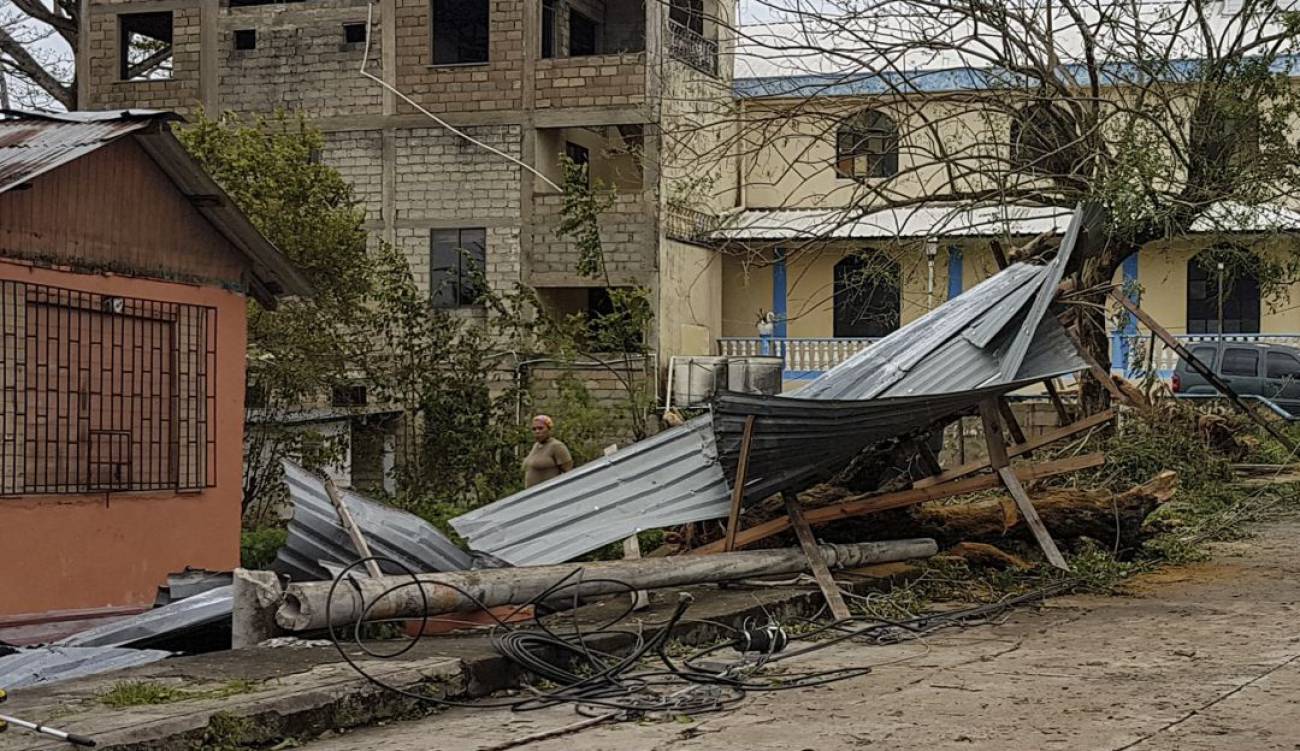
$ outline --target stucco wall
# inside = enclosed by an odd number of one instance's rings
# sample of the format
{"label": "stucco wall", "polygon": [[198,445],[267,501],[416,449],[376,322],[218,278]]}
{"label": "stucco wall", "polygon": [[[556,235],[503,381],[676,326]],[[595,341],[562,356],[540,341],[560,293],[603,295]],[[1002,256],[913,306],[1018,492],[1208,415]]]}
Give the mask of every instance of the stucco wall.
{"label": "stucco wall", "polygon": [[144,280],[112,275],[89,275],[0,261],[0,278],[98,293],[207,306],[217,309],[215,374],[216,402],[211,424],[216,433],[215,487],[185,494],[169,491],[0,497],[0,549],[6,554],[8,575],[0,577],[0,618],[46,612],[148,606],[167,573],[189,566],[227,570],[239,564],[239,547],[246,303],[243,295],[215,288]]}
{"label": "stucco wall", "polygon": [[713,355],[715,339],[722,335],[722,306],[723,258],[714,250],[664,238],[662,242],[664,262],[660,270],[659,339],[658,348],[661,362],[666,364],[673,355]]}

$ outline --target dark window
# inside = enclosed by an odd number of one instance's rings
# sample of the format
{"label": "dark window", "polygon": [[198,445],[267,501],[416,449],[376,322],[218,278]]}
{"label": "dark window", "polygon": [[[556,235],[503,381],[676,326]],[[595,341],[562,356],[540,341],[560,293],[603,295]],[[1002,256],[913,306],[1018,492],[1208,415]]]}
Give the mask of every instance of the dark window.
{"label": "dark window", "polygon": [[489,58],[489,0],[431,0],[432,26],[432,60],[435,65],[477,63],[487,62]]}
{"label": "dark window", "polygon": [[1289,354],[1278,352],[1268,352],[1267,357],[1267,377],[1277,379],[1295,378],[1300,377],[1300,360]]}
{"label": "dark window", "polygon": [[256,30],[249,29],[243,30],[236,30],[233,35],[234,39],[234,49],[239,50],[251,50],[256,48]]}
{"label": "dark window", "polygon": [[569,56],[584,56],[598,54],[598,29],[595,21],[571,8],[569,12]]}
{"label": "dark window", "polygon": [[1023,171],[1045,175],[1063,176],[1079,174],[1084,168],[1073,118],[1069,111],[1048,102],[1040,102],[1023,107],[1012,119],[1009,132],[1010,158],[1013,168]]}
{"label": "dark window", "polygon": [[669,11],[669,20],[698,34],[703,35],[703,0],[671,0]]}
{"label": "dark window", "polygon": [[541,21],[542,25],[541,58],[555,58],[556,38],[556,0],[542,0],[542,16]]}
{"label": "dark window", "polygon": [[481,228],[467,229],[434,229],[431,234],[431,260],[430,287],[432,303],[435,307],[446,308],[477,304],[481,295],[481,278],[485,265],[485,230]]}
{"label": "dark window", "polygon": [[1252,274],[1242,271],[1224,273],[1222,307],[1223,331],[1219,331],[1220,302],[1219,297],[1219,273],[1214,261],[1204,254],[1188,261],[1187,304],[1187,334],[1219,333],[1258,333],[1260,329],[1260,295],[1258,279]]}
{"label": "dark window", "polygon": [[343,24],[344,40],[344,44],[360,44],[365,42],[367,38],[367,28],[365,23],[347,23]]}
{"label": "dark window", "polygon": [[335,407],[358,407],[367,405],[367,390],[365,385],[350,385],[346,386],[333,386],[331,404]]}
{"label": "dark window", "polygon": [[322,163],[322,150],[318,148],[310,148],[307,159],[309,164],[316,165]]}
{"label": "dark window", "polygon": [[120,75],[121,80],[161,80],[172,78],[173,13],[169,11],[159,12],[124,14],[118,16],[119,29]]}
{"label": "dark window", "polygon": [[566,142],[565,147],[565,154],[570,161],[576,165],[583,167],[588,186],[590,184],[590,159],[589,150],[581,145],[570,142]]}
{"label": "dark window", "polygon": [[897,173],[899,149],[897,126],[889,117],[875,110],[867,110],[855,114],[843,121],[836,133],[836,151],[835,172],[838,177],[856,179],[887,177]]}
{"label": "dark window", "polygon": [[860,254],[846,257],[834,266],[833,291],[834,337],[882,337],[896,330],[900,324],[900,266],[885,256],[871,250]]}
{"label": "dark window", "polygon": [[1221,374],[1227,376],[1256,376],[1258,371],[1259,351],[1254,349],[1228,348],[1224,352]]}
{"label": "dark window", "polygon": [[1193,356],[1207,367],[1211,369],[1215,368],[1215,362],[1216,348],[1212,347],[1195,347],[1190,350]]}

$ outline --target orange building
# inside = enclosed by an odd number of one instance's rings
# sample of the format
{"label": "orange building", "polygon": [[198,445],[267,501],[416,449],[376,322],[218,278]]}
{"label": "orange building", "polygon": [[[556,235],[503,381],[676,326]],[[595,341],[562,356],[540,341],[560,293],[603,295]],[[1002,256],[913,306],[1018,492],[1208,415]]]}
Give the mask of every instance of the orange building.
{"label": "orange building", "polygon": [[149,606],[167,574],[188,566],[230,570],[239,560],[247,295],[271,308],[279,295],[309,293],[308,283],[259,232],[173,137],[168,113],[127,111],[13,115],[0,120],[0,626],[20,626],[133,612]]}

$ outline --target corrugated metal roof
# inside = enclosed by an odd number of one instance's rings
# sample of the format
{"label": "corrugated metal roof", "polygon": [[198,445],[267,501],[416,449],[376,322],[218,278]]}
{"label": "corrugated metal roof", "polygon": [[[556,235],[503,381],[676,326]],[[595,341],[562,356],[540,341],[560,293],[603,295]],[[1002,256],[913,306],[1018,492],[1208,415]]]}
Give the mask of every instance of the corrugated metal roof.
{"label": "corrugated metal roof", "polygon": [[97,647],[148,646],[156,641],[169,639],[182,632],[205,627],[232,618],[232,587],[228,585],[209,590],[185,599],[126,618],[117,620],[73,635],[57,642],[56,646]]}
{"label": "corrugated metal roof", "polygon": [[0,122],[0,194],[124,137],[133,137],[197,209],[246,258],[252,270],[253,294],[263,305],[274,307],[276,293],[311,295],[310,283],[255,227],[171,133],[169,122],[179,118],[171,113],[146,110],[129,110],[98,112],[38,113],[7,110]]}
{"label": "corrugated metal roof", "polygon": [[478,550],[484,551],[515,565],[536,565],[566,561],[643,530],[715,518],[726,514],[729,490],[717,458],[709,417],[703,416],[590,462],[568,473],[451,520],[452,526]]}
{"label": "corrugated metal roof", "polygon": [[[360,557],[340,523],[321,478],[287,459],[284,464],[285,480],[294,509],[286,542],[277,554],[274,570],[297,581],[326,580],[332,578],[320,561],[343,565],[351,564]],[[365,537],[374,555],[392,558],[419,572],[468,570],[472,567],[473,559],[426,521],[410,513],[375,502],[351,490],[341,489],[342,499]],[[380,564],[387,574],[403,574],[403,568],[386,562]]]}
{"label": "corrugated metal roof", "polygon": [[[643,530],[726,516],[729,505],[729,485],[720,460],[710,417],[703,416],[551,480],[452,520],[452,526],[476,548],[519,566],[565,561]],[[1005,355],[1017,339],[1031,340],[1019,372],[1031,381],[1085,367],[1057,322],[1049,316],[1035,327],[1026,322],[1028,306],[1051,273],[1048,267],[1016,264],[872,345],[788,397],[768,397],[827,413],[807,400],[860,400],[880,397],[930,395],[909,405],[930,417],[932,404],[949,410],[953,403],[970,406],[970,393],[937,400],[932,395],[986,388],[998,391],[1016,386],[997,380]],[[755,479],[770,490],[790,479],[785,473]],[[986,346],[978,346],[962,335],[977,324]],[[800,451],[800,459],[781,469],[800,471],[799,461],[821,461]],[[833,439],[819,450],[840,452]],[[874,412],[868,419],[884,420]]]}
{"label": "corrugated metal roof", "polygon": [[171,652],[114,647],[79,647],[46,646],[24,649],[0,658],[0,686],[7,690],[46,684],[149,664],[170,656]]}
{"label": "corrugated metal roof", "polygon": [[[838,209],[754,209],[736,213],[724,226],[709,234],[714,241],[737,241],[869,239],[874,240],[912,238],[1034,236],[1047,232],[1061,233],[1067,228],[1071,212],[1058,207],[1026,206],[991,206],[975,207],[942,203],[929,203],[908,207],[864,212],[855,206]],[[1239,203],[1223,202],[1209,206],[1189,227],[1190,233],[1255,233],[1300,230],[1300,213],[1279,205],[1247,206]]]}

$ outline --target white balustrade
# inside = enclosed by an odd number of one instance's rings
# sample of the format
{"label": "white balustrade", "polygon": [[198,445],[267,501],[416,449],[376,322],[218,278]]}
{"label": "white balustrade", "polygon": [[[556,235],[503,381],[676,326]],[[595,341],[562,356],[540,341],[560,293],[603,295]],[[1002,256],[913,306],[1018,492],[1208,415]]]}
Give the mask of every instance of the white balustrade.
{"label": "white balustrade", "polygon": [[747,356],[775,356],[784,358],[786,372],[811,373],[821,373],[833,368],[877,340],[873,338],[828,338],[724,337],[717,340],[719,355],[740,357]]}

